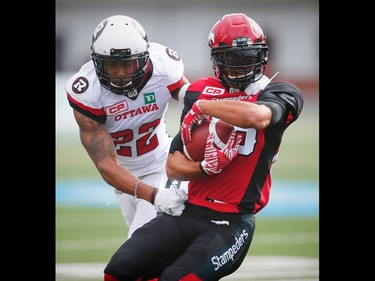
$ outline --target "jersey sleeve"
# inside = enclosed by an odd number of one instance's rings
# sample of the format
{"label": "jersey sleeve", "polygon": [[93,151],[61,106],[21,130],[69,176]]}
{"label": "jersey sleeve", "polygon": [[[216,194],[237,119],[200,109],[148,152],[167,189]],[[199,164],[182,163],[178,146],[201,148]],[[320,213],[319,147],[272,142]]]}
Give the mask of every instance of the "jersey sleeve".
{"label": "jersey sleeve", "polygon": [[80,71],[72,76],[67,82],[65,86],[68,101],[70,106],[82,114],[100,123],[104,124],[106,120],[106,116],[105,111],[100,102],[100,91],[94,91],[95,87],[101,89],[94,83],[99,83],[96,78],[95,74],[89,64],[88,63],[82,67]]}
{"label": "jersey sleeve", "polygon": [[303,107],[303,97],[298,87],[291,83],[282,81],[280,82],[273,82],[268,85],[259,95],[256,103],[260,104],[264,104],[270,108],[272,112],[272,116],[271,125],[273,125],[281,121],[281,120],[285,120],[285,125],[288,126],[292,123],[297,120],[300,114]]}
{"label": "jersey sleeve", "polygon": [[158,66],[154,68],[155,73],[154,74],[159,80],[165,84],[170,92],[172,92],[177,89],[181,87],[184,74],[184,64],[182,60],[179,56],[177,52],[172,49],[160,44],[156,43],[150,43],[150,47],[149,51],[152,62]]}

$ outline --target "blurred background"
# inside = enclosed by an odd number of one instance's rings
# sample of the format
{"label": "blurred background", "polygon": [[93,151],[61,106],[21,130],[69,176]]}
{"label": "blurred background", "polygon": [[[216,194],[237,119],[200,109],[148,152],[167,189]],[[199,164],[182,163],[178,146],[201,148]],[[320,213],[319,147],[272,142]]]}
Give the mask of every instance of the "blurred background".
{"label": "blurred background", "polygon": [[319,12],[318,0],[230,0],[115,0],[56,0],[56,71],[77,71],[83,63],[90,59],[90,49],[92,33],[101,20],[116,14],[126,14],[136,19],[144,26],[150,41],[156,41],[172,48],[179,52],[186,65],[186,73],[190,79],[194,80],[201,76],[212,75],[212,71],[208,53],[207,41],[209,32],[214,23],[226,13],[242,12],[253,18],[262,28],[268,38],[270,50],[271,69],[275,72],[280,71],[279,79],[287,79],[295,82],[304,90],[318,87],[319,78]]}
{"label": "blurred background", "polygon": [[[78,274],[66,276],[60,266],[69,264],[106,262],[123,241],[127,231],[117,205],[105,206],[106,202],[114,200],[112,189],[104,183],[81,144],[79,139],[78,128],[67,100],[64,88],[67,79],[90,59],[92,34],[97,25],[105,18],[118,14],[128,15],[139,21],[145,29],[149,40],[163,44],[177,51],[185,64],[185,73],[190,81],[206,76],[213,76],[207,42],[209,30],[224,14],[242,12],[254,19],[261,27],[267,36],[269,47],[269,63],[266,70],[269,77],[279,72],[274,80],[287,80],[297,85],[303,93],[305,103],[300,118],[285,132],[278,159],[273,168],[273,185],[270,202],[259,215],[257,232],[249,256],[279,256],[318,257],[319,253],[319,50],[319,0],[313,0],[104,0],[56,0],[56,100],[56,241],[57,281],[74,280]],[[166,119],[168,132],[173,136],[177,131],[181,107],[173,101],[170,105]],[[308,280],[317,280],[316,265],[314,273],[303,273],[310,276]],[[300,280],[307,280],[305,276],[295,276],[296,271],[291,275]],[[100,276],[90,276],[88,280],[101,280]],[[245,274],[245,280],[258,280],[251,276]],[[82,266],[78,272],[84,272]]]}

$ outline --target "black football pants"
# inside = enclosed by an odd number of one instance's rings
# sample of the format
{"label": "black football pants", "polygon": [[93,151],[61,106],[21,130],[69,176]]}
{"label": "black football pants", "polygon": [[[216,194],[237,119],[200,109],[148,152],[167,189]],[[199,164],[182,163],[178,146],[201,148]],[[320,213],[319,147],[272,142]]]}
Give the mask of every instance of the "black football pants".
{"label": "black football pants", "polygon": [[131,237],[117,250],[106,267],[104,272],[116,277],[121,281],[146,280],[157,277],[159,281],[165,281],[190,280],[215,281],[234,272],[243,262],[251,243],[255,227],[255,217],[252,213],[244,215],[221,213],[187,203],[186,208],[181,216],[173,216],[161,214],[135,231]]}

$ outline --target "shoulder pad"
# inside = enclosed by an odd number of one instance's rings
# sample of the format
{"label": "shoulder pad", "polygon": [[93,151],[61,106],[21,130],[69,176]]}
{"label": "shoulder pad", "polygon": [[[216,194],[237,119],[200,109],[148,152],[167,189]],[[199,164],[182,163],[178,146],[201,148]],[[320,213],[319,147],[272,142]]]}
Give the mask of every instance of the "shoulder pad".
{"label": "shoulder pad", "polygon": [[300,114],[301,110],[302,110],[304,101],[301,92],[298,87],[293,84],[288,82],[281,81],[279,82],[271,82],[259,95],[258,100],[264,101],[277,99],[283,102],[286,106],[293,114],[293,119],[296,120]]}

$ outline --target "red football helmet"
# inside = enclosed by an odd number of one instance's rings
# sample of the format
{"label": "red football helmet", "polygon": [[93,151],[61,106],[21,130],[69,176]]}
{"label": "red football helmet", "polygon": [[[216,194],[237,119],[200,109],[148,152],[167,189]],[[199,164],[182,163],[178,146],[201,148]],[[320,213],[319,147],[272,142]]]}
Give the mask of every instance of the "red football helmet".
{"label": "red football helmet", "polygon": [[266,38],[260,26],[252,19],[242,13],[225,14],[212,28],[208,37],[208,44],[210,48],[210,58],[213,63],[213,67],[216,77],[221,80],[230,87],[243,90],[251,83],[257,81],[263,76],[268,57],[268,46],[266,42]]}

